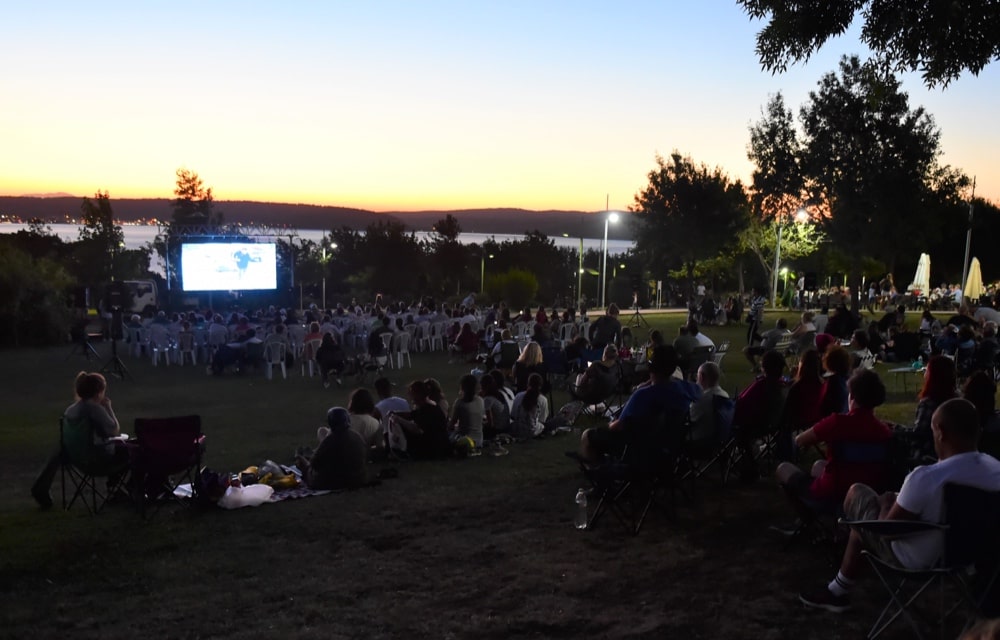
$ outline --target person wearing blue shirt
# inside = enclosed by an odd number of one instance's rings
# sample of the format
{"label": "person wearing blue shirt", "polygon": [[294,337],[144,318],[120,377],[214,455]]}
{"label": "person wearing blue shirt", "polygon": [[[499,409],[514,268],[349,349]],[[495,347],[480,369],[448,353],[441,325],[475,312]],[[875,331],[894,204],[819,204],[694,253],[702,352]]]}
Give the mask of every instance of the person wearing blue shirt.
{"label": "person wearing blue shirt", "polygon": [[700,390],[695,384],[671,377],[678,365],[678,355],[672,346],[663,345],[654,348],[649,364],[649,381],[639,386],[626,403],[619,417],[605,427],[592,428],[585,431],[581,438],[580,455],[587,462],[597,463],[604,455],[620,453],[625,446],[643,434],[645,428],[664,415],[686,416],[691,404],[699,398]]}

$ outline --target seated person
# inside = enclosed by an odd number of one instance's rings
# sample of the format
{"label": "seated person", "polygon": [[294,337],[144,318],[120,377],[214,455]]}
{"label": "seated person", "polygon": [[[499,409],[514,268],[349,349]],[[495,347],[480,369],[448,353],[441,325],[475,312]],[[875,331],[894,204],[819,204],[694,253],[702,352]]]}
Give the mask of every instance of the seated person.
{"label": "seated person", "polygon": [[[639,386],[626,403],[619,417],[607,426],[588,429],[581,435],[580,456],[585,462],[598,463],[605,454],[618,455],[627,444],[634,441],[642,441],[651,437],[667,438],[668,434],[651,433],[650,426],[662,415],[684,416],[692,403],[702,395],[696,385],[671,377],[678,365],[678,353],[670,346],[656,347],[649,362],[649,383]],[[683,428],[683,424],[676,424],[677,429]]]}
{"label": "seated person", "polygon": [[470,323],[464,323],[461,327],[459,334],[455,337],[450,346],[450,350],[457,353],[468,361],[474,360],[479,348],[479,338],[476,332],[473,331]]}
{"label": "seated person", "polygon": [[[119,476],[126,471],[129,459],[127,446],[120,438],[119,422],[113,410],[110,398],[106,395],[107,383],[103,375],[81,371],[76,377],[74,384],[76,401],[65,410],[63,417],[63,432],[68,435],[72,432],[89,432],[92,443],[90,451],[80,453],[88,456],[94,465],[110,469],[117,469]],[[50,494],[51,485],[62,461],[62,446],[51,456],[30,490],[32,495],[41,508],[50,508],[53,504]]]}
{"label": "seated person", "polygon": [[460,378],[460,395],[455,401],[449,423],[450,437],[453,442],[458,439],[464,437],[470,438],[476,448],[482,447],[484,436],[484,426],[485,406],[484,399],[476,394],[478,383],[476,377],[468,373]]}
{"label": "seated person", "polygon": [[[500,335],[500,340],[495,343],[490,355],[492,366],[504,368],[511,368],[520,354],[520,350],[509,329],[504,328]],[[504,362],[505,357],[508,361]]]}
{"label": "seated person", "polygon": [[577,377],[576,384],[571,390],[574,397],[589,403],[601,402],[613,393],[619,381],[619,373],[618,350],[613,344],[605,345],[602,356],[602,360],[593,362],[584,372]]}
{"label": "seated person", "polygon": [[752,449],[753,442],[758,438],[778,429],[786,395],[786,388],[783,374],[786,364],[784,355],[772,350],[765,353],[762,359],[763,375],[758,376],[736,399],[733,421],[733,434],[742,453],[743,468],[740,475],[747,481],[756,480],[757,474],[755,460]]}
{"label": "seated person", "polygon": [[549,409],[547,400],[542,390],[543,381],[541,375],[533,373],[528,376],[525,390],[516,394],[510,413],[510,432],[515,438],[522,439],[541,435],[546,429]]}
{"label": "seated person", "polygon": [[[776,470],[776,479],[793,500],[799,500],[814,510],[826,513],[835,513],[841,505],[851,485],[860,482],[879,490],[884,489],[887,481],[887,451],[892,429],[875,417],[874,409],[884,403],[886,394],[885,387],[877,373],[871,370],[860,370],[848,382],[850,410],[847,414],[831,414],[795,437],[795,445],[800,449],[822,443],[825,447],[825,459],[817,461],[808,475],[793,463],[782,462]],[[851,447],[870,450],[872,454],[862,453],[853,457]]]}
{"label": "seated person", "polygon": [[719,386],[721,371],[717,364],[713,362],[704,362],[697,371],[697,383],[702,395],[690,405],[689,416],[691,425],[690,438],[694,443],[714,443],[721,442],[729,436],[728,429],[731,425],[719,424],[718,415],[716,404],[719,398],[730,400],[727,392]]}
{"label": "seated person", "polygon": [[492,440],[499,434],[509,432],[510,426],[510,411],[505,399],[498,389],[496,380],[488,373],[480,378],[481,395],[484,406],[484,438]]}
{"label": "seated person", "polygon": [[301,455],[296,456],[296,463],[302,473],[303,480],[310,489],[319,490],[350,489],[364,486],[367,482],[367,467],[368,447],[361,435],[351,429],[351,418],[349,412],[341,407],[332,407],[327,413],[327,428],[319,428],[320,444],[309,459]]}
{"label": "seated person", "polygon": [[447,417],[441,407],[430,398],[431,390],[426,381],[417,380],[410,383],[408,391],[413,409],[408,412],[391,414],[389,419],[390,439],[394,448],[414,458],[423,459],[441,458],[448,456],[451,450],[451,444],[448,436]]}
{"label": "seated person", "polygon": [[322,384],[327,389],[330,385],[329,379],[332,374],[338,387],[342,384],[341,375],[345,367],[345,355],[332,333],[325,333],[322,338],[321,345],[316,349],[315,360],[319,369]]}
{"label": "seated person", "polygon": [[752,366],[755,373],[761,371],[756,358],[769,352],[774,350],[780,340],[789,333],[787,329],[787,321],[783,318],[778,318],[774,328],[761,335],[761,340],[759,344],[748,346],[743,349],[745,356]]}
{"label": "seated person", "polygon": [[[849,520],[918,520],[937,523],[943,522],[943,488],[948,482],[991,491],[1000,491],[1000,462],[976,449],[979,432],[979,424],[975,407],[964,399],[952,399],[939,406],[931,418],[938,463],[916,468],[908,474],[898,494],[890,492],[879,495],[872,488],[860,483],[852,486],[848,492],[843,505],[844,512]],[[936,564],[943,550],[942,539],[938,532],[928,532],[891,540],[863,531],[852,529],[838,574],[826,587],[799,594],[799,599],[806,606],[839,613],[851,608],[850,594],[861,571],[861,551],[867,548],[884,559],[912,569],[930,568]]]}
{"label": "seated person", "polygon": [[804,351],[815,346],[816,327],[813,322],[814,314],[809,311],[804,311],[800,317],[800,321],[794,328],[791,333],[794,340],[792,350],[797,353]]}
{"label": "seated person", "polygon": [[678,332],[678,336],[674,340],[672,345],[680,360],[679,366],[685,370],[688,369],[688,362],[693,351],[700,346],[698,339],[692,334],[688,323],[679,327]]}
{"label": "seated person", "polygon": [[869,347],[870,342],[868,331],[861,329],[857,329],[852,335],[851,343],[848,347],[849,354],[851,357],[851,371],[856,370],[863,365],[865,369],[873,369],[875,364],[872,358],[872,353]]}
{"label": "seated person", "polygon": [[348,397],[348,411],[350,415],[351,424],[350,428],[360,435],[370,449],[384,450],[385,441],[384,434],[379,417],[377,416],[375,400],[371,392],[366,388],[362,387],[353,390]]}
{"label": "seated person", "polygon": [[827,374],[820,397],[819,412],[821,417],[836,413],[848,413],[849,407],[847,382],[851,371],[851,365],[850,354],[842,347],[838,345],[828,349],[823,358],[823,367]]}
{"label": "seated person", "polygon": [[532,373],[537,373],[543,377],[543,393],[549,392],[549,386],[547,382],[546,369],[543,363],[543,353],[540,345],[536,342],[529,342],[519,356],[517,360],[513,365],[512,374],[515,384],[515,392],[526,391],[528,378]]}
{"label": "seated person", "polygon": [[697,341],[697,346],[702,347],[715,347],[715,343],[706,335],[700,332],[698,324],[691,320],[688,324],[688,334]]}

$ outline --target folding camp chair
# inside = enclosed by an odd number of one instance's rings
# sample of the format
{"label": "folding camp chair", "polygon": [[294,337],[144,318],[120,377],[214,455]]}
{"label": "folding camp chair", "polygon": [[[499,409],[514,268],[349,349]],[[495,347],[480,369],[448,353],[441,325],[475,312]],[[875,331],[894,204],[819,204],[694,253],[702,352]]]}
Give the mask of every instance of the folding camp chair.
{"label": "folding camp chair", "polygon": [[608,456],[595,466],[583,460],[574,452],[567,452],[567,456],[578,461],[585,478],[592,488],[591,495],[597,499],[594,509],[589,515],[587,529],[595,528],[606,512],[611,512],[627,532],[637,536],[651,508],[658,505],[668,518],[673,516],[675,491],[677,487],[677,453],[683,433],[684,416],[665,413],[642,424],[632,424],[631,441],[618,456]]}
{"label": "folding camp chair", "polygon": [[717,466],[723,483],[727,481],[730,470],[730,460],[735,443],[731,437],[732,421],[735,410],[735,402],[730,398],[716,395],[712,399],[712,405],[716,432],[711,438],[694,439],[690,422],[686,426],[684,442],[679,453],[678,462],[679,475],[682,481],[691,483],[693,492],[694,483],[705,475],[711,467]]}
{"label": "folding camp chair", "polygon": [[[968,610],[964,626],[968,627],[976,616],[991,617],[998,615],[996,586],[1000,557],[997,541],[1000,537],[1000,492],[991,492],[956,484],[946,484],[944,488],[944,524],[915,521],[871,520],[843,522],[853,528],[895,538],[912,535],[938,534],[943,536],[943,553],[938,563],[930,569],[909,569],[867,550],[862,552],[888,593],[890,599],[867,635],[869,639],[877,637],[897,619],[902,616],[909,624],[916,637],[922,638],[927,626],[938,627],[943,638],[949,618],[964,606]],[[918,605],[923,600],[920,596],[933,586],[937,586],[939,606],[934,619],[929,619],[930,602]],[[948,592],[956,601],[946,607],[946,587],[949,583],[954,588]],[[947,637],[957,637],[953,632]]]}
{"label": "folding camp chair", "polygon": [[179,484],[190,483],[194,492],[196,478],[200,469],[205,437],[202,433],[200,415],[195,415],[161,418],[137,418],[134,423],[135,434],[137,438],[137,448],[133,461],[133,481],[139,489],[137,501],[140,512],[144,515],[149,504],[154,503],[158,506],[164,501],[174,500],[183,502],[173,494]]}
{"label": "folding camp chair", "polygon": [[[796,525],[788,537],[783,550],[787,550],[797,543],[806,542],[822,551],[832,566],[838,566],[846,543],[846,534],[838,520],[843,517],[842,500],[837,500],[835,505],[826,504],[812,500],[804,499],[792,489],[785,487],[786,493],[798,519]],[[876,492],[880,492],[888,488],[891,471],[889,464],[890,447],[888,442],[875,443],[855,442],[839,442],[834,444],[833,456],[839,468],[849,473],[849,468],[853,465],[866,465],[880,464],[883,468],[881,480],[871,485]]]}
{"label": "folding camp chair", "polygon": [[[123,491],[128,477],[128,461],[110,457],[95,447],[93,430],[89,422],[69,423],[64,417],[60,422],[60,447],[62,498],[63,508],[68,511],[79,498],[91,514],[96,515],[101,511],[110,498]],[[107,478],[104,489],[98,487],[98,478]],[[71,495],[67,500],[67,487],[71,488]]]}

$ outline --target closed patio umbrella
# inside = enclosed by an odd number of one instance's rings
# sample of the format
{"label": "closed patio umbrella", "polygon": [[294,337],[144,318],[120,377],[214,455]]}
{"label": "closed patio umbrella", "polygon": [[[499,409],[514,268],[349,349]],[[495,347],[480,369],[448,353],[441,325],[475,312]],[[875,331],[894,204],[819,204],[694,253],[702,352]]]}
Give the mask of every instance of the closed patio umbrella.
{"label": "closed patio umbrella", "polygon": [[964,287],[963,294],[966,299],[973,300],[977,300],[982,297],[984,290],[981,273],[981,267],[978,258],[973,257],[971,261],[968,277]]}
{"label": "closed patio umbrella", "polygon": [[918,290],[922,296],[927,296],[930,291],[930,259],[929,254],[921,253],[912,284],[912,288]]}

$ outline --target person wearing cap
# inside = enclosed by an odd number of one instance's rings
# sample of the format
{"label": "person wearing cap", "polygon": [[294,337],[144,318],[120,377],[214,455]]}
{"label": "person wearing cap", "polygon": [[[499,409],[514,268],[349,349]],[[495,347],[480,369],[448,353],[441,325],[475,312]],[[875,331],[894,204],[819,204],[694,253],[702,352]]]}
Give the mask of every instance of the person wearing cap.
{"label": "person wearing cap", "polygon": [[[362,437],[350,428],[351,420],[349,412],[344,407],[332,407],[327,413],[327,426],[330,432],[323,437],[317,449],[309,459],[300,455],[295,458],[307,487],[316,490],[349,489],[367,485],[367,445]],[[319,434],[327,430],[321,428]]]}

